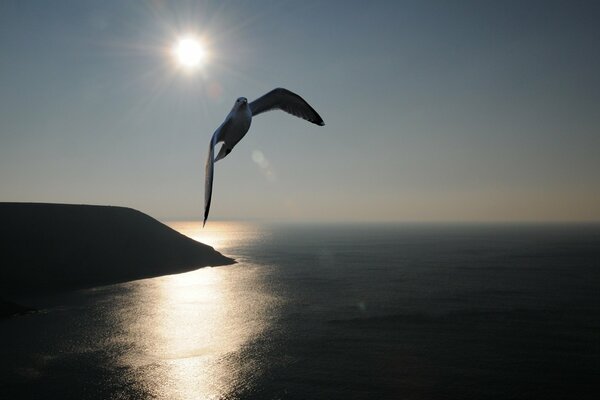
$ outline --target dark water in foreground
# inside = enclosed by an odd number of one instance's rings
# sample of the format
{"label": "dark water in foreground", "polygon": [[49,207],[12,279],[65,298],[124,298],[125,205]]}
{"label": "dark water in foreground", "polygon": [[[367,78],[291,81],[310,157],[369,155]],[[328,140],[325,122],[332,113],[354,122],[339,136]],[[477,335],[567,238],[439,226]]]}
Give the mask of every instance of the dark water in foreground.
{"label": "dark water in foreground", "polygon": [[218,399],[501,399],[596,398],[600,392],[600,226],[265,226],[229,223],[211,224],[203,232],[197,223],[175,223],[176,228],[238,259],[239,264],[27,301],[48,305],[41,313],[0,322],[0,398],[54,398],[101,399],[105,398]]}

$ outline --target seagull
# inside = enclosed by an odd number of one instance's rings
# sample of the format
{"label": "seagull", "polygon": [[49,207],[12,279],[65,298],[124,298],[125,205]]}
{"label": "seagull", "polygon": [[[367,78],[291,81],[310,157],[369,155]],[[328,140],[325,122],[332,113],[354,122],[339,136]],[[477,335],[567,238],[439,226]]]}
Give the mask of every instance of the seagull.
{"label": "seagull", "polygon": [[[203,227],[206,223],[211,203],[214,169],[214,163],[226,157],[249,130],[253,117],[265,112],[278,109],[321,126],[325,125],[318,113],[300,96],[284,88],[276,88],[250,103],[243,97],[238,98],[224,121],[216,130],[211,138],[205,170],[205,202]],[[223,144],[215,159],[214,154],[216,145],[222,142]]]}

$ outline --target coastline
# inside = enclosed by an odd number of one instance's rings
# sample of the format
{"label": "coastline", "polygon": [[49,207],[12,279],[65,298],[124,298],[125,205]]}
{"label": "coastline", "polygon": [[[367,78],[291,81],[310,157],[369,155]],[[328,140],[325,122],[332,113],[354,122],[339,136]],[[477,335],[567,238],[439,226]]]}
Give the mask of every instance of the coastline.
{"label": "coastline", "polygon": [[[233,264],[235,260],[228,258],[209,246],[195,241],[140,211],[125,207],[40,203],[0,203],[0,219],[3,224],[0,234],[0,252],[2,259],[0,274],[0,294],[3,298],[101,286],[134,280],[190,271],[203,267]],[[17,305],[5,299],[7,310],[19,310]]]}

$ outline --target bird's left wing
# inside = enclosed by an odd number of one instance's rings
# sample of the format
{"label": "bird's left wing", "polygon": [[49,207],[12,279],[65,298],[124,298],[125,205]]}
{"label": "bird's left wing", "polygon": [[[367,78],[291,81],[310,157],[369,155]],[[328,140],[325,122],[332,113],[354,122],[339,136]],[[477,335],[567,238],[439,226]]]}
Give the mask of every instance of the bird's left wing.
{"label": "bird's left wing", "polygon": [[249,104],[253,116],[275,109],[279,109],[295,116],[301,118],[318,125],[323,126],[324,122],[317,112],[300,96],[284,88],[276,88],[259,98]]}

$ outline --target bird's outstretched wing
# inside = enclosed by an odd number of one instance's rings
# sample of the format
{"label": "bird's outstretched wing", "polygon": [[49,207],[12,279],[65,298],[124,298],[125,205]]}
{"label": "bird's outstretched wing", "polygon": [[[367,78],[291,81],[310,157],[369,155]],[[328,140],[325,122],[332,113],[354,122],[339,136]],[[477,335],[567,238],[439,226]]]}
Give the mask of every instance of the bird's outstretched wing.
{"label": "bird's outstretched wing", "polygon": [[206,161],[205,170],[205,193],[204,212],[204,216],[203,227],[204,227],[209,213],[211,202],[213,181],[214,171],[214,148],[216,144],[215,141],[217,135],[218,130],[213,136],[210,143],[208,157]]}
{"label": "bird's outstretched wing", "polygon": [[211,203],[214,171],[214,164],[216,160],[214,155],[215,147],[219,142],[223,141],[223,137],[231,122],[228,117],[214,133],[211,139],[209,147],[209,151],[205,167],[205,194],[204,215],[203,228],[205,224],[209,213]]}
{"label": "bird's outstretched wing", "polygon": [[284,88],[276,88],[259,98],[249,104],[249,106],[253,116],[270,110],[279,109],[295,116],[306,120],[318,125],[323,126],[324,122],[317,112],[300,96]]}

